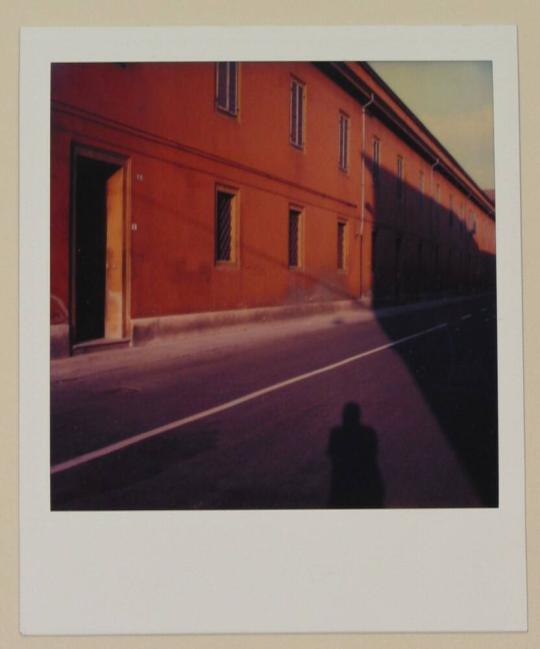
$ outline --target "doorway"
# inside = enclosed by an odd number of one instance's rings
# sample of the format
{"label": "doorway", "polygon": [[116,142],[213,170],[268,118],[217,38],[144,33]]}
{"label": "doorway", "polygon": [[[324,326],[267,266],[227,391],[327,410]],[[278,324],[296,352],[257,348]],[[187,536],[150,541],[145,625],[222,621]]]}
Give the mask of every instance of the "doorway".
{"label": "doorway", "polygon": [[125,304],[124,291],[125,245],[124,241],[125,205],[125,165],[122,160],[90,150],[77,149],[74,156],[73,169],[72,270],[72,328],[72,343],[75,345],[92,341],[121,339],[124,334],[124,310]]}

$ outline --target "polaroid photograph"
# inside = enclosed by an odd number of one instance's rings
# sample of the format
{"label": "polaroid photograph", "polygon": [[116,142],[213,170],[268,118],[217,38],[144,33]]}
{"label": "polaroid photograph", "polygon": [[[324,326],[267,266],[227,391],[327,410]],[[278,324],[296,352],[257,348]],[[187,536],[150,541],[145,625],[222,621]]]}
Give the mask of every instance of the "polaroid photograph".
{"label": "polaroid photograph", "polygon": [[526,627],[521,265],[516,32],[512,27],[196,28],[26,28],[21,35],[21,241],[21,362],[21,631],[30,634],[303,632],[525,631]]}

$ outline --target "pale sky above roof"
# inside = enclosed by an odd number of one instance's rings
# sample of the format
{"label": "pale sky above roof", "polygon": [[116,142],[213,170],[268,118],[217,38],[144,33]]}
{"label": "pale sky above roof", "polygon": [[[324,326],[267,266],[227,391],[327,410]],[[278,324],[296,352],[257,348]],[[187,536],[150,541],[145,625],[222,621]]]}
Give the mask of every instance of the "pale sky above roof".
{"label": "pale sky above roof", "polygon": [[427,61],[423,62],[369,62],[373,68],[446,148],[479,185],[483,189],[494,189],[493,83],[491,62],[450,62]]}

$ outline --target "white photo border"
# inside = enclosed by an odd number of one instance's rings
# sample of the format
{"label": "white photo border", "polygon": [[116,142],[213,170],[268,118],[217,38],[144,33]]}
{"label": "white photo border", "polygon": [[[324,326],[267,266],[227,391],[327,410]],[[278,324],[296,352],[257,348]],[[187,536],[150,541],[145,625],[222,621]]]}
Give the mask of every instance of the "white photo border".
{"label": "white photo border", "polygon": [[[24,634],[99,634],[176,633],[525,631],[527,622],[525,538],[522,301],[517,44],[516,27],[297,27],[25,28],[21,31],[20,129],[20,623]],[[219,60],[304,60],[484,60],[493,62],[497,221],[498,353],[499,375],[499,508],[493,509],[338,511],[286,511],[50,512],[49,422],[50,65],[54,62],[93,61],[210,61]]]}

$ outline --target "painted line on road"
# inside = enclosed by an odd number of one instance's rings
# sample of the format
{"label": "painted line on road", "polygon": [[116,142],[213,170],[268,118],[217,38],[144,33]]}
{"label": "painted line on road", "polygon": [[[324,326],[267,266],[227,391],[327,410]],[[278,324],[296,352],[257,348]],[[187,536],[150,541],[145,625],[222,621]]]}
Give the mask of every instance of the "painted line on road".
{"label": "painted line on road", "polygon": [[472,317],[472,314],[466,314],[460,317],[461,320],[466,320]]}
{"label": "painted line on road", "polygon": [[56,474],[111,454],[161,434],[237,406],[288,386],[349,364],[363,358],[441,329],[447,327],[448,323],[442,323],[435,326],[344,359],[323,367],[297,376],[245,395],[208,409],[132,436],[90,452],[85,453],[52,466],[50,472]]}

